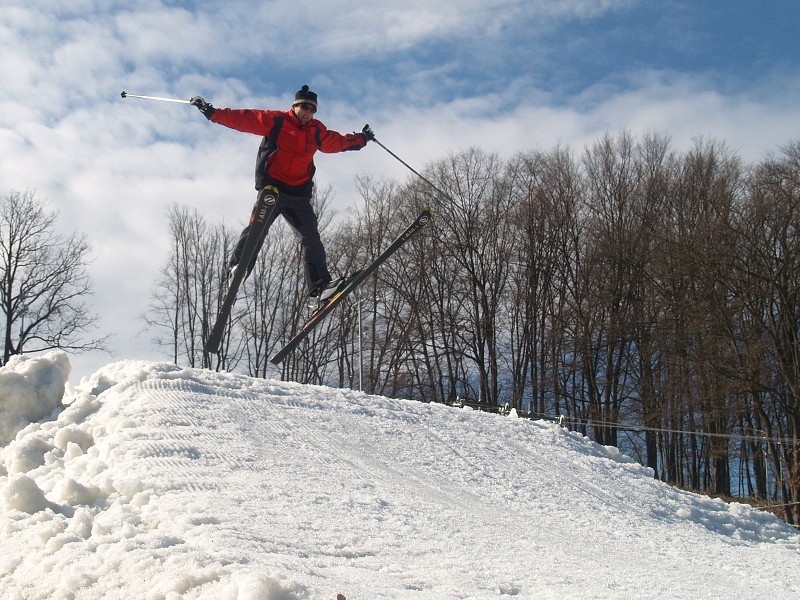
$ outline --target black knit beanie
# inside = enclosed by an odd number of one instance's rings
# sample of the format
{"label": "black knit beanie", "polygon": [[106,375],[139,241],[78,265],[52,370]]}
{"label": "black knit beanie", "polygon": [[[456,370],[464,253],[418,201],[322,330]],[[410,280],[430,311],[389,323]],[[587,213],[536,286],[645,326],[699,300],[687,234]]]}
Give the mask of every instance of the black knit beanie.
{"label": "black knit beanie", "polygon": [[317,94],[309,90],[308,85],[303,85],[301,89],[296,92],[295,96],[295,100],[292,105],[293,106],[303,103],[307,103],[312,104],[316,109],[317,105]]}

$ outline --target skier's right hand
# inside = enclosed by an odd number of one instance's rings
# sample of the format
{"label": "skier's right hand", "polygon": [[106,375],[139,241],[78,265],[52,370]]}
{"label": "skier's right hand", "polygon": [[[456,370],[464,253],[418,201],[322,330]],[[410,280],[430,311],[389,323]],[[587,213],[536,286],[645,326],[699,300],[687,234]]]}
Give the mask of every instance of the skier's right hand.
{"label": "skier's right hand", "polygon": [[198,108],[203,115],[209,120],[215,109],[211,104],[206,102],[201,96],[196,96],[190,99],[190,103]]}

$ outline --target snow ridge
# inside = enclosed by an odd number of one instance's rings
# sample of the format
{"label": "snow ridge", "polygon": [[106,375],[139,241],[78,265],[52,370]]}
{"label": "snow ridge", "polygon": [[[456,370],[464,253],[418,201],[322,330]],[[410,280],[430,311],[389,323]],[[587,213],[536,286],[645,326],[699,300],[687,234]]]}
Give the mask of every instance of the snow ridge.
{"label": "snow ridge", "polygon": [[[651,472],[619,453],[552,424],[332,389],[182,368],[166,363],[123,361],[109,365],[75,386],[65,383],[69,362],[62,352],[18,360],[0,369],[0,411],[40,407],[0,450],[0,586],[5,598],[243,598],[271,600],[332,599],[341,591],[350,599],[548,598],[795,597],[800,591],[800,534],[769,514],[677,490],[653,480]],[[47,410],[61,387],[64,404]]]}

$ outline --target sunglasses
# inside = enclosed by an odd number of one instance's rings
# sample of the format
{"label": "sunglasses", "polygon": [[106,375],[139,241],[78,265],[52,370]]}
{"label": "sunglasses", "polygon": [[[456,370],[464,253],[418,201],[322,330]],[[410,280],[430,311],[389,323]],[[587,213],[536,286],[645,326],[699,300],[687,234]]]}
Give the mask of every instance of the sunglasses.
{"label": "sunglasses", "polygon": [[313,114],[317,112],[317,107],[314,105],[310,103],[300,103],[295,106],[299,106],[302,109],[308,111],[309,111]]}

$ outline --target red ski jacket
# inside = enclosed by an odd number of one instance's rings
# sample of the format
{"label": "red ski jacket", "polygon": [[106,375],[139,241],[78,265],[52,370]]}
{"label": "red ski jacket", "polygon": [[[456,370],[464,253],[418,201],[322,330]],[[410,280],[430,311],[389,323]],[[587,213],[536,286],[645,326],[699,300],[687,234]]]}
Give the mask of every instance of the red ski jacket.
{"label": "red ski jacket", "polygon": [[313,157],[317,149],[328,154],[351,150],[359,150],[367,144],[364,135],[357,133],[344,135],[326,128],[324,124],[314,118],[303,126],[293,111],[218,108],[214,110],[210,120],[236,130],[264,136],[258,154],[256,169],[256,189],[261,190],[268,182],[277,183],[284,192],[310,196],[312,181],[315,170]]}

